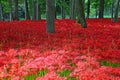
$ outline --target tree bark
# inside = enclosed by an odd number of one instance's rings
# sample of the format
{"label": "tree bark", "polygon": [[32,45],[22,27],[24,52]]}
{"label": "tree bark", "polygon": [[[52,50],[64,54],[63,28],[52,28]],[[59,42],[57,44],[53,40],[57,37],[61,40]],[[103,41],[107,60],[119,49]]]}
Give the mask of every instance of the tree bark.
{"label": "tree bark", "polygon": [[1,0],[0,1],[0,20],[4,21],[2,20],[4,20],[3,13],[3,9],[2,5]]}
{"label": "tree bark", "polygon": [[114,13],[113,22],[116,22],[118,19],[118,11],[119,13],[118,9],[119,11],[119,6],[120,0],[116,0],[115,9]]}
{"label": "tree bark", "polygon": [[36,16],[37,18],[36,13],[36,7],[37,9],[36,4],[36,0],[32,0],[32,8],[33,6],[32,11],[32,20],[36,20]]}
{"label": "tree bark", "polygon": [[12,7],[12,0],[9,0],[9,5],[10,11],[9,16],[10,14],[10,21],[14,20],[13,19]]}
{"label": "tree bark", "polygon": [[75,17],[75,0],[70,0],[70,19],[73,19],[74,21]]}
{"label": "tree bark", "polygon": [[79,4],[78,2],[79,6],[78,4],[78,17],[77,22],[81,24],[83,28],[87,28],[86,20],[85,19],[85,15],[84,11],[83,2],[82,0],[78,0]]}
{"label": "tree bark", "polygon": [[104,0],[100,0],[99,9],[99,18],[103,18],[104,12]]}
{"label": "tree bark", "polygon": [[46,0],[46,23],[47,21],[46,26],[46,31],[49,33],[54,33],[55,31],[54,23],[55,15],[55,0]]}
{"label": "tree bark", "polygon": [[[61,6],[61,13],[62,19],[65,19],[65,11],[64,6]],[[62,0],[62,3],[66,2],[64,1],[66,0]]]}
{"label": "tree bark", "polygon": [[90,12],[90,0],[88,0],[87,7],[87,18],[89,18]]}
{"label": "tree bark", "polygon": [[25,18],[26,20],[30,19],[29,11],[28,8],[28,4],[27,0],[24,0],[24,4],[25,14]]}
{"label": "tree bark", "polygon": [[37,0],[37,20],[40,20],[41,18],[41,11],[40,4],[39,0]]}
{"label": "tree bark", "polygon": [[14,0],[14,20],[19,20],[18,13],[18,0]]}

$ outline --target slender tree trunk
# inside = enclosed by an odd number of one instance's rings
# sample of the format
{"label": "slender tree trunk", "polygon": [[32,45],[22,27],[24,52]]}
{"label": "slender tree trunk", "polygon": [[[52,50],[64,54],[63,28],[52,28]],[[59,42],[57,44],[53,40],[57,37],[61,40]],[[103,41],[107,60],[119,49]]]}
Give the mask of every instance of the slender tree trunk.
{"label": "slender tree trunk", "polygon": [[14,20],[19,20],[18,13],[18,0],[14,0]]}
{"label": "slender tree trunk", "polygon": [[56,4],[56,0],[54,0],[55,10],[55,16],[54,14],[55,18],[56,20],[57,18],[57,11]]}
{"label": "slender tree trunk", "polygon": [[[65,19],[65,11],[64,6],[61,6],[61,13],[62,19]],[[62,3],[66,2],[64,1],[66,0],[62,0]]]}
{"label": "slender tree trunk", "polygon": [[25,14],[25,18],[26,20],[30,19],[29,11],[28,8],[28,4],[27,0],[24,0],[24,4]]}
{"label": "slender tree trunk", "polygon": [[32,0],[32,8],[33,6],[32,11],[32,20],[36,20],[36,16],[37,18],[36,13],[36,7],[37,9],[36,4],[36,0]]}
{"label": "slender tree trunk", "polygon": [[75,0],[70,0],[70,19],[75,19]]}
{"label": "slender tree trunk", "polygon": [[114,1],[112,1],[111,12],[111,17],[113,20],[114,14],[113,16],[114,12]]}
{"label": "slender tree trunk", "polygon": [[103,18],[104,12],[104,0],[100,0],[99,9],[99,18]]}
{"label": "slender tree trunk", "polygon": [[116,22],[118,19],[118,13],[120,0],[116,0],[115,9],[114,13],[113,22]]}
{"label": "slender tree trunk", "polygon": [[0,1],[0,20],[4,20],[3,13],[3,9],[2,5],[1,0]]}
{"label": "slender tree trunk", "polygon": [[87,28],[86,20],[85,19],[85,15],[84,11],[83,2],[82,0],[77,1],[79,2],[78,5],[79,3],[78,10],[78,17],[77,22],[81,24],[83,28]]}
{"label": "slender tree trunk", "polygon": [[10,17],[10,21],[14,20],[13,19],[12,7],[12,0],[9,0],[9,2],[10,14],[9,13]]}
{"label": "slender tree trunk", "polygon": [[88,0],[87,7],[87,18],[89,18],[90,12],[90,0]]}
{"label": "slender tree trunk", "polygon": [[78,10],[79,4],[79,0],[75,0],[75,18],[76,20],[76,16],[78,15]]}
{"label": "slender tree trunk", "polygon": [[37,20],[40,20],[41,18],[41,11],[40,4],[39,0],[37,0]]}
{"label": "slender tree trunk", "polygon": [[54,23],[55,15],[55,0],[46,0],[46,23],[47,21],[46,26],[46,31],[49,33],[54,33],[55,31]]}

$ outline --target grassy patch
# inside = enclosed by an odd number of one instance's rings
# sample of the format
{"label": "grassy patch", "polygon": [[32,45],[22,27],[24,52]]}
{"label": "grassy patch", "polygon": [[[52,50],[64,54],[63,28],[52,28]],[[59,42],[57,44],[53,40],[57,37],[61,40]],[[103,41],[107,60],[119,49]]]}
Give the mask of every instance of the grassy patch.
{"label": "grassy patch", "polygon": [[64,70],[63,71],[58,73],[60,77],[68,77],[70,75],[71,71],[71,70],[66,69]]}
{"label": "grassy patch", "polygon": [[102,61],[101,64],[103,66],[110,66],[114,68],[119,67],[120,67],[120,64],[118,63],[114,63],[107,61]]}
{"label": "grassy patch", "polygon": [[31,74],[27,76],[24,77],[25,80],[34,80],[39,76],[40,77],[45,76],[48,72],[48,70],[46,69],[42,69],[44,70],[41,70],[35,74]]}
{"label": "grassy patch", "polygon": [[42,69],[44,70],[40,70],[37,74],[37,76],[41,76],[39,77],[45,76],[48,72],[48,70],[46,69]]}
{"label": "grassy patch", "polygon": [[77,80],[77,78],[73,77],[68,77],[67,80]]}

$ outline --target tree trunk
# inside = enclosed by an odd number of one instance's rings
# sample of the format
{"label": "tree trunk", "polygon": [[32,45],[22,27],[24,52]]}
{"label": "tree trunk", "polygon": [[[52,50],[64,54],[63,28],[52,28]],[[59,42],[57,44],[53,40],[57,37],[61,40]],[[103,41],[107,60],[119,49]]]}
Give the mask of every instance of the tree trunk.
{"label": "tree trunk", "polygon": [[70,0],[70,19],[73,19],[74,21],[75,17],[75,0]]}
{"label": "tree trunk", "polygon": [[120,0],[116,0],[115,9],[114,13],[113,22],[116,22],[118,20],[118,16],[119,4]]}
{"label": "tree trunk", "polygon": [[40,20],[41,18],[41,11],[40,4],[39,0],[37,0],[37,20]]}
{"label": "tree trunk", "polygon": [[81,0],[77,1],[79,2],[78,5],[79,3],[78,8],[78,17],[77,21],[79,24],[80,22],[83,28],[87,28],[87,24],[86,23],[84,10],[83,5],[83,1]]}
{"label": "tree trunk", "polygon": [[3,9],[2,5],[1,0],[0,1],[0,20],[4,20],[3,13]]}
{"label": "tree trunk", "polygon": [[[65,19],[65,10],[63,4],[61,7],[61,13],[62,19]],[[64,1],[66,0],[62,0],[62,3],[66,2]]]}
{"label": "tree trunk", "polygon": [[55,18],[56,20],[57,18],[57,9],[56,4],[56,0],[54,0],[55,10],[55,16],[54,14]]}
{"label": "tree trunk", "polygon": [[99,18],[103,18],[104,12],[104,0],[100,0],[99,9]]}
{"label": "tree trunk", "polygon": [[114,14],[113,16],[114,12],[114,1],[112,1],[111,10],[111,17],[113,20]]}
{"label": "tree trunk", "polygon": [[14,20],[13,19],[12,7],[12,0],[9,0],[9,2],[10,14],[9,13],[10,17],[10,21]]}
{"label": "tree trunk", "polygon": [[46,31],[49,33],[54,33],[55,31],[54,25],[55,13],[55,0],[46,0],[46,23],[47,21],[46,26]]}
{"label": "tree trunk", "polygon": [[28,8],[28,4],[27,0],[24,0],[24,5],[25,13],[25,17],[26,21],[28,19],[30,19],[29,11]]}
{"label": "tree trunk", "polygon": [[75,0],[75,18],[76,20],[76,16],[78,15],[78,10],[79,4],[79,0]]}
{"label": "tree trunk", "polygon": [[37,18],[36,13],[36,7],[37,9],[36,4],[36,0],[32,0],[32,8],[33,6],[32,11],[32,20],[36,20],[36,16]]}
{"label": "tree trunk", "polygon": [[87,18],[89,18],[90,12],[90,0],[88,0],[87,7]]}
{"label": "tree trunk", "polygon": [[19,20],[18,13],[18,0],[14,0],[14,20]]}

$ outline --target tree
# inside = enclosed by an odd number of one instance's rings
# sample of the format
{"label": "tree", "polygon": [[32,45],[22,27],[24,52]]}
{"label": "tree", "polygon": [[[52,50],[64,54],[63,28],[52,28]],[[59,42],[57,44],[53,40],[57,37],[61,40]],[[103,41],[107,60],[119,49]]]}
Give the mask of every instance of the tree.
{"label": "tree", "polygon": [[54,25],[55,13],[55,0],[46,0],[46,23],[47,21],[46,26],[46,31],[49,33],[54,33],[55,31]]}
{"label": "tree", "polygon": [[87,5],[87,18],[89,18],[90,12],[90,0],[88,0]]}
{"label": "tree", "polygon": [[32,20],[36,20],[36,16],[37,18],[36,13],[36,0],[32,0]]}
{"label": "tree", "polygon": [[26,21],[28,19],[30,19],[30,17],[28,8],[28,4],[27,0],[24,0],[24,7],[25,13],[25,17]]}
{"label": "tree", "polygon": [[86,28],[87,26],[85,18],[84,10],[83,1],[82,0],[78,0],[78,5],[79,3],[78,8],[78,15],[77,22],[81,24],[83,28]]}
{"label": "tree", "polygon": [[104,10],[104,0],[100,0],[99,9],[99,18],[103,18]]}
{"label": "tree", "polygon": [[75,19],[76,15],[75,17],[75,0],[70,0],[70,19]]}
{"label": "tree", "polygon": [[0,20],[4,20],[3,13],[3,9],[1,0],[0,1]]}
{"label": "tree", "polygon": [[37,20],[40,20],[41,18],[41,11],[40,4],[39,0],[37,0],[37,13],[36,11],[37,15],[36,13],[37,17]]}
{"label": "tree", "polygon": [[118,18],[118,13],[120,0],[116,0],[115,9],[113,16],[113,22],[116,22]]}
{"label": "tree", "polygon": [[10,17],[10,21],[14,20],[13,19],[12,7],[12,0],[8,0],[9,4],[10,12],[9,11]]}
{"label": "tree", "polygon": [[[61,5],[61,13],[62,19],[65,19],[65,10],[63,5]],[[61,1],[62,4],[65,3],[65,0],[61,0],[62,2]]]}
{"label": "tree", "polygon": [[14,0],[14,20],[19,20],[18,13],[18,0]]}

